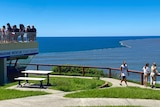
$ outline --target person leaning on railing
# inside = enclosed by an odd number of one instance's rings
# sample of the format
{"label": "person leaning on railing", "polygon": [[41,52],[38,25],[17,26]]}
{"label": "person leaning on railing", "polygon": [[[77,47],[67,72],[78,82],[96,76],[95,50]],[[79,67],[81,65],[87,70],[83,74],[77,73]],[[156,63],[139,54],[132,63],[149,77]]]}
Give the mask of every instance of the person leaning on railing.
{"label": "person leaning on railing", "polygon": [[6,33],[6,27],[3,25],[1,30],[2,34],[2,42],[5,43],[7,42]]}
{"label": "person leaning on railing", "polygon": [[11,23],[7,23],[7,40],[10,44],[11,41],[12,33],[12,28],[10,24]]}
{"label": "person leaning on railing", "polygon": [[25,26],[23,24],[19,24],[19,32],[21,39],[22,42],[24,42],[24,38],[25,30]]}
{"label": "person leaning on railing", "polygon": [[158,73],[157,66],[156,68],[156,63],[153,63],[153,65],[151,67],[150,80],[151,89],[152,88],[154,88],[156,83],[156,76]]}
{"label": "person leaning on railing", "polygon": [[149,63],[146,63],[144,67],[142,68],[144,75],[144,84],[147,88],[148,77],[150,72]]}
{"label": "person leaning on railing", "polygon": [[18,37],[20,34],[19,35],[19,30],[16,25],[13,26],[14,38],[14,42],[18,42]]}
{"label": "person leaning on railing", "polygon": [[31,31],[31,41],[35,41],[36,37],[36,33],[37,31],[35,27],[34,26],[33,24],[32,27],[30,31]]}
{"label": "person leaning on railing", "polygon": [[28,25],[25,32],[26,32],[27,40],[27,41],[31,41],[31,30],[30,25]]}

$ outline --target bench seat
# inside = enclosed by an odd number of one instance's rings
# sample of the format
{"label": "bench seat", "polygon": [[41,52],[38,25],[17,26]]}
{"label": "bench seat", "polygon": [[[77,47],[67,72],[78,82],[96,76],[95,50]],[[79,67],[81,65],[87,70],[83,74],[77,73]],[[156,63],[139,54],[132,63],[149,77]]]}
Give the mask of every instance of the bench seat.
{"label": "bench seat", "polygon": [[24,80],[28,82],[29,80],[40,81],[40,87],[43,88],[43,80],[45,80],[45,78],[41,78],[27,77],[16,77],[18,78],[13,78],[19,82],[18,84],[20,84],[18,85],[22,87],[21,82],[21,81],[25,81]]}

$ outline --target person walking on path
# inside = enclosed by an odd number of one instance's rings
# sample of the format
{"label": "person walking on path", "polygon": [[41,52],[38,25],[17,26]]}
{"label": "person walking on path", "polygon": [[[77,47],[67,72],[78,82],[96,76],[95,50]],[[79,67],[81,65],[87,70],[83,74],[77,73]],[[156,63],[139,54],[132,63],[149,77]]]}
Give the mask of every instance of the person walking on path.
{"label": "person walking on path", "polygon": [[150,72],[149,63],[146,63],[144,67],[142,68],[144,75],[144,86],[148,87],[147,86],[148,78]]}
{"label": "person walking on path", "polygon": [[157,66],[156,68],[156,63],[153,63],[153,65],[151,67],[150,80],[151,89],[152,88],[154,88],[156,83],[156,76],[158,73]]}
{"label": "person walking on path", "polygon": [[120,67],[120,73],[121,79],[120,84],[121,86],[123,81],[124,81],[126,85],[127,86],[128,86],[126,77],[128,73],[128,77],[129,76],[128,67],[126,61],[123,61],[122,65]]}

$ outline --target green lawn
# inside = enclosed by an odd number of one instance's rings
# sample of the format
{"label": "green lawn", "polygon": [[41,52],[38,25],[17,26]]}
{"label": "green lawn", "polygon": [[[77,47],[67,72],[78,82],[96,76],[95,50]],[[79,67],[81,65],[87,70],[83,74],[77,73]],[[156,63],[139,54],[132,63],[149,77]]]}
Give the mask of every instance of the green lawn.
{"label": "green lawn", "polygon": [[[50,83],[53,84],[51,87],[48,88],[53,89],[64,91],[72,91],[83,90],[94,89],[98,87],[99,86],[104,83],[104,81],[95,79],[88,79],[72,78],[56,77],[51,77],[50,79]],[[31,96],[43,95],[50,94],[42,91],[23,91],[11,89],[6,89],[6,88],[11,86],[16,85],[19,83],[17,82],[12,82],[14,83],[7,84],[4,86],[0,86],[0,100],[4,100],[9,99],[19,98]],[[32,82],[38,84],[40,83],[35,81],[30,81],[32,84]],[[46,81],[44,81],[44,84],[46,84]]]}
{"label": "green lawn", "polygon": [[48,93],[40,91],[23,91],[10,89],[6,89],[1,87],[0,90],[0,100],[4,100],[9,99],[19,98],[31,96],[44,95],[48,94]]}
{"label": "green lawn", "polygon": [[[76,78],[62,77],[50,77],[50,80],[51,86],[48,88],[58,90],[66,92],[76,91],[79,90],[84,90],[93,89],[100,88],[98,87],[105,83],[105,81],[95,78],[94,77],[90,79],[84,78],[80,78],[74,77]],[[30,81],[35,83],[38,84],[40,83],[37,81]],[[43,83],[43,84],[47,84],[47,80],[46,79]],[[113,84],[109,83],[110,86]]]}
{"label": "green lawn", "polygon": [[[82,90],[80,92],[76,92],[71,94],[68,94],[64,97],[77,98],[131,98],[136,99],[134,98],[143,99],[155,99],[160,100],[160,90],[156,90],[144,88],[132,87],[112,87],[100,89],[99,86],[100,86],[106,82],[95,78],[89,79],[79,78],[57,77],[50,77],[50,83],[53,85],[48,88],[53,89],[64,91],[67,92]],[[50,94],[45,92],[39,91],[22,91],[10,89],[6,89],[7,87],[12,86],[18,83],[19,82],[15,82],[13,83],[7,84],[4,86],[0,86],[0,100],[11,99],[25,97],[32,96]],[[33,81],[33,83],[39,84],[39,82]],[[46,80],[45,79],[44,84],[46,84]],[[110,86],[113,84],[109,83]]]}
{"label": "green lawn", "polygon": [[[94,79],[92,79],[72,78],[59,77],[55,77],[50,79],[51,83],[53,86],[49,88],[59,90],[67,92],[81,90],[95,89],[99,87],[101,85],[105,83],[105,81],[100,80],[92,78]],[[111,86],[111,83],[110,84]]]}
{"label": "green lawn", "polygon": [[103,89],[98,89],[100,90],[96,89],[90,90],[78,92],[70,94],[68,94],[64,97],[77,98],[131,98],[136,99],[134,98],[143,99],[153,99],[160,100],[160,90],[155,90],[143,88],[133,87],[115,87],[113,88],[108,88],[101,90]]}

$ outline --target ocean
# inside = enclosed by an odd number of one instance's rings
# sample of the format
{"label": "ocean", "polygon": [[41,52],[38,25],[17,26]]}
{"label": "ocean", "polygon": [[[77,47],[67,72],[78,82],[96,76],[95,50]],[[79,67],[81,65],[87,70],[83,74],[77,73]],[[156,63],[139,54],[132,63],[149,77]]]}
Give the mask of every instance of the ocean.
{"label": "ocean", "polygon": [[[30,63],[47,64],[66,65],[64,64],[74,65],[87,66],[91,66],[108,67],[119,68],[123,61],[125,60],[127,63],[130,70],[133,70],[142,71],[142,67],[147,63],[149,63],[151,67],[153,61],[157,63],[158,68],[160,68],[160,36],[129,36],[105,37],[100,37],[96,36],[98,37],[37,37],[37,40],[39,44],[39,54],[35,55],[35,56]],[[140,77],[136,77],[132,76],[132,78],[138,78]]]}

